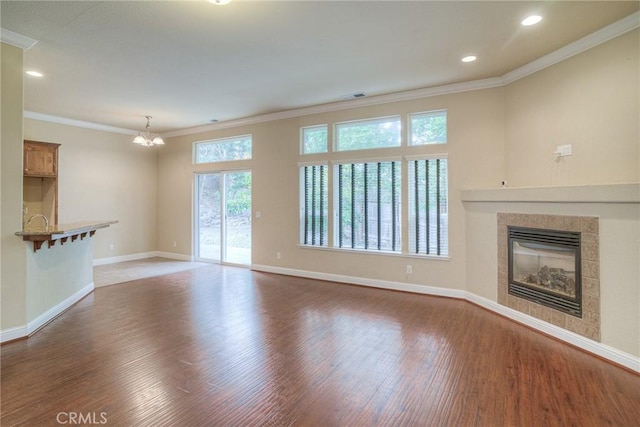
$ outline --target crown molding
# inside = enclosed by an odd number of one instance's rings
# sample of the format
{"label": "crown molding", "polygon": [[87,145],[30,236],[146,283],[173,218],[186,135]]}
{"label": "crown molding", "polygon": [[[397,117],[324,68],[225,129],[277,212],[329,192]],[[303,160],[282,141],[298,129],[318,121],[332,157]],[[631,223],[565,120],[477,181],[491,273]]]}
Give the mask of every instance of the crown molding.
{"label": "crown molding", "polygon": [[[640,27],[640,10],[618,21],[523,66],[497,77],[386,94],[306,107],[237,119],[161,133],[161,137],[167,138],[190,135],[223,129],[304,116],[383,104],[451,94],[505,86],[529,75],[544,69]],[[136,135],[137,131],[42,114],[25,111],[25,117],[57,123],[131,135]],[[4,29],[2,36],[4,42]]]}
{"label": "crown molding", "polygon": [[639,27],[640,25],[640,10],[620,20],[582,38],[542,57],[512,71],[507,73],[501,77],[504,85],[511,83],[543,69],[549,67],[569,58],[599,45]]}
{"label": "crown molding", "polygon": [[190,135],[209,131],[279,120],[323,113],[403,101],[422,98],[465,92],[502,86],[503,84],[500,78],[490,78],[486,79],[439,86],[380,95],[306,107],[227,121],[196,127],[162,133],[161,137],[172,137]]}
{"label": "crown molding", "polygon": [[0,27],[0,40],[4,43],[20,48],[24,50],[27,50],[34,46],[39,41],[28,37],[11,31]]}
{"label": "crown molding", "polygon": [[130,135],[137,135],[138,131],[106,125],[90,122],[83,121],[45,114],[28,111],[24,111],[23,116],[25,118],[72,126],[89,129],[109,132]]}

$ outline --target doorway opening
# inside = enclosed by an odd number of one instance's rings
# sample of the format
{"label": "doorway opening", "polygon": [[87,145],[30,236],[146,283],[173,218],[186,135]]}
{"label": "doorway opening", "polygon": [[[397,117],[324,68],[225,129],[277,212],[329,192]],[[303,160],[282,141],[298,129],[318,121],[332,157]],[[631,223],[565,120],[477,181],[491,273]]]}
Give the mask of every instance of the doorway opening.
{"label": "doorway opening", "polygon": [[194,240],[196,260],[203,261],[242,265],[251,265],[251,171],[225,171],[210,173],[196,173],[196,191]]}

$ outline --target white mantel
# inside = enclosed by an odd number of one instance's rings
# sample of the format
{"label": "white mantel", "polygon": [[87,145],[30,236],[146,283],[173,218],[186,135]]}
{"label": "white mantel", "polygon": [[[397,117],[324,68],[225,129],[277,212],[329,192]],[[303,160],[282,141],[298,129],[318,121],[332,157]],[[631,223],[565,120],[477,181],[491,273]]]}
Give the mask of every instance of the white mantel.
{"label": "white mantel", "polygon": [[[477,303],[537,329],[634,370],[640,373],[640,266],[640,182],[602,185],[470,189],[461,191],[461,197],[465,211],[466,281],[467,291],[475,298]],[[497,301],[498,237],[497,216],[498,212],[551,215],[569,215],[599,217],[601,319],[601,342],[595,342],[558,327],[501,306]]]}
{"label": "white mantel", "polygon": [[470,189],[462,191],[462,202],[525,202],[548,203],[640,203],[640,183],[623,183],[618,184],[571,186],[529,187],[482,189]]}

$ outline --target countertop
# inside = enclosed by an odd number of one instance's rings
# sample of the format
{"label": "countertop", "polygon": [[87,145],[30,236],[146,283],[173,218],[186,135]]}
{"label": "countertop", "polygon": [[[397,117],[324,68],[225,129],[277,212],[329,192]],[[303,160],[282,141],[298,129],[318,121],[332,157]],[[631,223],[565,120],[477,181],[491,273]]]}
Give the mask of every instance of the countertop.
{"label": "countertop", "polygon": [[38,238],[36,237],[46,238],[45,240],[62,238],[63,237],[88,232],[107,227],[118,222],[117,220],[109,220],[83,221],[71,223],[50,225],[48,228],[45,228],[41,219],[38,219],[38,225],[34,227],[29,226],[22,230],[15,233],[17,236],[21,236],[26,239],[29,238]]}

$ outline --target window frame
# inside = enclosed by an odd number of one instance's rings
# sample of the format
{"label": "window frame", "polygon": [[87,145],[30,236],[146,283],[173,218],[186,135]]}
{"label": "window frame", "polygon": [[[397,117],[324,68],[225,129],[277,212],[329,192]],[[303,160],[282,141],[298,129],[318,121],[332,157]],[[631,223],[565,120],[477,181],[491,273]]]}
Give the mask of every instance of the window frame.
{"label": "window frame", "polygon": [[[372,118],[352,120],[333,123],[333,138],[332,149],[334,153],[345,153],[349,152],[370,150],[387,149],[397,149],[401,148],[403,144],[402,139],[402,117],[399,113],[398,115],[392,115]],[[386,123],[389,119],[396,119],[399,126],[398,135],[398,144],[393,146],[381,147],[374,147],[358,148],[343,150],[339,149],[339,126],[344,125],[359,123],[367,124]]]}
{"label": "window frame", "polygon": [[[333,177],[332,195],[333,207],[333,240],[331,248],[337,250],[341,250],[366,253],[378,253],[395,254],[399,255],[403,254],[403,242],[402,238],[403,228],[403,216],[402,201],[404,189],[402,185],[403,167],[404,161],[402,156],[388,156],[390,157],[376,158],[342,159],[331,162]],[[396,171],[399,187],[396,193],[393,189],[392,194],[392,227],[397,226],[398,228],[397,232],[392,231],[392,249],[381,249],[368,247],[369,243],[367,237],[367,231],[365,234],[364,247],[356,247],[353,232],[351,238],[351,246],[341,246],[341,206],[340,175],[338,171],[339,167],[345,165],[381,164],[382,163],[397,163],[399,169]],[[380,218],[378,218],[378,236],[376,240],[380,247]],[[368,228],[367,219],[368,211],[365,207],[365,228]],[[394,200],[398,205],[393,205]],[[377,192],[379,195],[379,188]]]}
{"label": "window frame", "polygon": [[[300,154],[305,156],[317,154],[324,154],[328,153],[329,149],[329,124],[320,124],[318,125],[304,126],[300,127],[300,137],[299,135],[300,143]],[[305,130],[312,129],[318,129],[320,128],[324,128],[326,132],[325,149],[324,151],[314,152],[309,153],[305,151]]]}
{"label": "window frame", "polygon": [[[330,213],[329,207],[330,199],[330,186],[331,166],[328,161],[321,161],[319,162],[307,162],[298,164],[299,172],[299,243],[301,246],[315,248],[330,248],[329,243],[330,235],[329,231]],[[326,212],[325,233],[322,233],[322,220],[320,223],[320,238],[318,244],[315,244],[312,236],[312,243],[308,243],[306,240],[308,224],[308,220],[306,214],[306,206],[307,196],[305,184],[305,172],[307,167],[317,167],[319,166],[325,168],[327,174],[325,190],[325,203],[322,203],[322,192],[320,195],[320,208],[322,217],[322,212]],[[312,224],[312,235],[314,232]]]}
{"label": "window frame", "polygon": [[[436,146],[440,146],[448,144],[448,109],[440,109],[438,110],[434,110],[419,112],[409,113],[407,120],[407,147],[419,147]],[[444,114],[445,120],[445,142],[433,142],[423,143],[417,144],[412,142],[413,140],[413,118],[419,116],[437,116],[441,114]]]}
{"label": "window frame", "polygon": [[[252,134],[245,134],[236,136],[219,138],[207,140],[197,141],[193,142],[192,149],[192,163],[196,165],[205,164],[212,164],[217,163],[232,162],[247,161],[252,160],[253,156],[253,138]],[[216,144],[235,141],[238,141],[249,138],[251,144],[250,157],[243,159],[234,159],[220,160],[206,161],[204,162],[198,161],[198,146],[206,144]]]}
{"label": "window frame", "polygon": [[[431,154],[409,156],[405,156],[404,159],[407,170],[407,184],[406,188],[407,194],[407,205],[405,215],[407,222],[407,245],[406,249],[408,254],[412,256],[439,259],[449,259],[450,255],[450,230],[448,221],[450,210],[449,179],[450,173],[448,157],[448,153],[435,153]],[[415,218],[412,214],[412,209],[415,202],[412,198],[411,189],[412,191],[410,175],[411,162],[426,161],[430,160],[446,160],[446,177],[445,175],[446,187],[445,198],[447,211],[446,237],[446,253],[443,254],[439,253],[419,252],[420,243],[417,244],[418,252],[416,252],[412,246],[413,239],[412,228],[416,223]],[[441,221],[440,217],[441,213],[439,211],[437,221]],[[435,244],[439,251],[439,241]],[[440,233],[438,222],[437,228],[437,233]],[[416,236],[419,237],[419,230],[417,234]]]}

